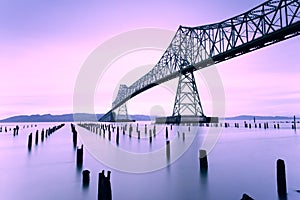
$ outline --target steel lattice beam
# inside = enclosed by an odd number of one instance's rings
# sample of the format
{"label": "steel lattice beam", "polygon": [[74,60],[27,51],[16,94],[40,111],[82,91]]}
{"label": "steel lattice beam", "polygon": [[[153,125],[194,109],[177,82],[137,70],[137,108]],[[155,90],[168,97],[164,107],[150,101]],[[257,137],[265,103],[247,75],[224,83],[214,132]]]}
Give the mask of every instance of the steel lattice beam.
{"label": "steel lattice beam", "polygon": [[300,0],[270,0],[242,14],[218,23],[195,27],[188,27],[180,26],[170,44],[156,65],[146,74],[129,87],[120,87],[119,90],[120,95],[117,96],[110,111],[99,120],[105,121],[112,111],[133,97],[148,89],[166,81],[177,77],[186,71],[194,71],[244,54],[287,39],[296,36],[300,34]]}
{"label": "steel lattice beam", "polygon": [[184,74],[180,74],[175,100],[173,111],[173,116],[183,116],[181,115],[190,116],[204,116],[203,110],[201,104],[200,98],[198,92],[193,72],[188,72]]}

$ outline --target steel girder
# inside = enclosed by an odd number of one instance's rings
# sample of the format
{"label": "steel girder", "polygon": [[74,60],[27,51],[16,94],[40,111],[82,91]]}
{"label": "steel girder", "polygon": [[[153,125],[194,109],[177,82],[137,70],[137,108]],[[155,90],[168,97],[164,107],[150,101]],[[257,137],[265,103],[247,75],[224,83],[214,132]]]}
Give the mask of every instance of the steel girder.
{"label": "steel girder", "polygon": [[201,104],[200,98],[198,92],[193,72],[186,72],[188,73],[180,74],[175,100],[173,111],[173,115],[171,116],[183,116],[181,115],[190,116],[204,116],[203,110]]}
{"label": "steel girder", "polygon": [[118,95],[113,104],[112,110],[111,110],[99,120],[104,120],[108,114],[131,98],[148,89],[166,81],[177,77],[186,71],[194,71],[226,60],[284,40],[296,36],[300,34],[300,0],[270,0],[242,14],[218,23],[195,27],[188,27],[180,26],[170,44],[156,65],[147,73],[130,86],[125,88],[120,86]]}

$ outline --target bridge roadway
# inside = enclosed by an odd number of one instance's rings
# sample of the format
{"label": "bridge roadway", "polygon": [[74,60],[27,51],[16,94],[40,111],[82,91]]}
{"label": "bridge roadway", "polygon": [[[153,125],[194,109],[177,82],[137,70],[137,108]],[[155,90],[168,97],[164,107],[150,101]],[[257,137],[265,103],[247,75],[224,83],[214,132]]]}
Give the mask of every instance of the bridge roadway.
{"label": "bridge roadway", "polygon": [[188,73],[210,66],[273,44],[299,35],[300,31],[300,4],[299,0],[270,0],[244,13],[218,23],[196,27],[188,27],[180,26],[170,44],[157,64],[146,74],[129,87],[123,85],[119,89],[118,95],[113,103],[112,109],[103,116],[99,121],[105,121],[111,116],[111,112],[133,97],[157,85],[175,78],[181,74]]}

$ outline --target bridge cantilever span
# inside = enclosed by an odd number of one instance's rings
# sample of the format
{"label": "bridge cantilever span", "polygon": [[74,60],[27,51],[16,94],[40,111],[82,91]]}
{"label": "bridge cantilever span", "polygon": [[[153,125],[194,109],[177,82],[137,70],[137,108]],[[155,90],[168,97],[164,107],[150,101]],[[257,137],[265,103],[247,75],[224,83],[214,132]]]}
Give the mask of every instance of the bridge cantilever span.
{"label": "bridge cantilever span", "polygon": [[195,27],[190,27],[180,26],[170,44],[156,65],[146,74],[128,87],[120,87],[119,92],[114,102],[111,110],[102,117],[99,121],[109,121],[114,110],[133,97],[157,85],[180,76],[209,66],[256,50],[293,37],[299,35],[300,31],[300,4],[299,0],[270,0],[244,13],[218,23]]}

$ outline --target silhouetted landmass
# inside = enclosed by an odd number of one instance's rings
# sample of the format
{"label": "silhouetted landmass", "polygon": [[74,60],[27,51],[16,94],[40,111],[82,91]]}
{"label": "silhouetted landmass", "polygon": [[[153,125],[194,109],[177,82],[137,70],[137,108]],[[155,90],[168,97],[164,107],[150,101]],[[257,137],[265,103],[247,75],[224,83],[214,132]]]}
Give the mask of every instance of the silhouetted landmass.
{"label": "silhouetted landmass", "polygon": [[[55,115],[48,114],[42,115],[23,115],[10,117],[2,120],[0,120],[0,122],[65,122],[84,121],[95,121],[95,115],[93,114],[79,113],[74,114],[76,115],[71,114]],[[131,115],[130,117],[135,120],[138,121],[150,121],[150,117],[145,115]],[[102,117],[104,115],[102,114],[96,114],[96,120]]]}
{"label": "silhouetted landmass", "polygon": [[286,120],[291,119],[294,117],[292,116],[289,117],[285,116],[261,116],[245,115],[239,115],[241,116],[229,117],[224,118],[227,120],[253,120],[255,116],[256,121],[257,120]]}
{"label": "silhouetted landmass", "polygon": [[[2,120],[0,120],[0,122],[64,122],[85,121],[94,121],[100,118],[104,115],[102,114],[96,114],[96,119],[94,114],[78,113],[74,115],[76,116],[74,121],[74,116],[73,114],[53,115],[49,114],[41,115],[23,115],[10,117]],[[293,116],[289,117],[283,116],[255,116],[255,120],[288,120],[292,119]],[[225,120],[253,120],[254,116],[250,115],[239,115],[241,116],[230,117],[226,117]],[[138,121],[150,121],[152,117],[145,115],[130,115],[131,119]]]}

